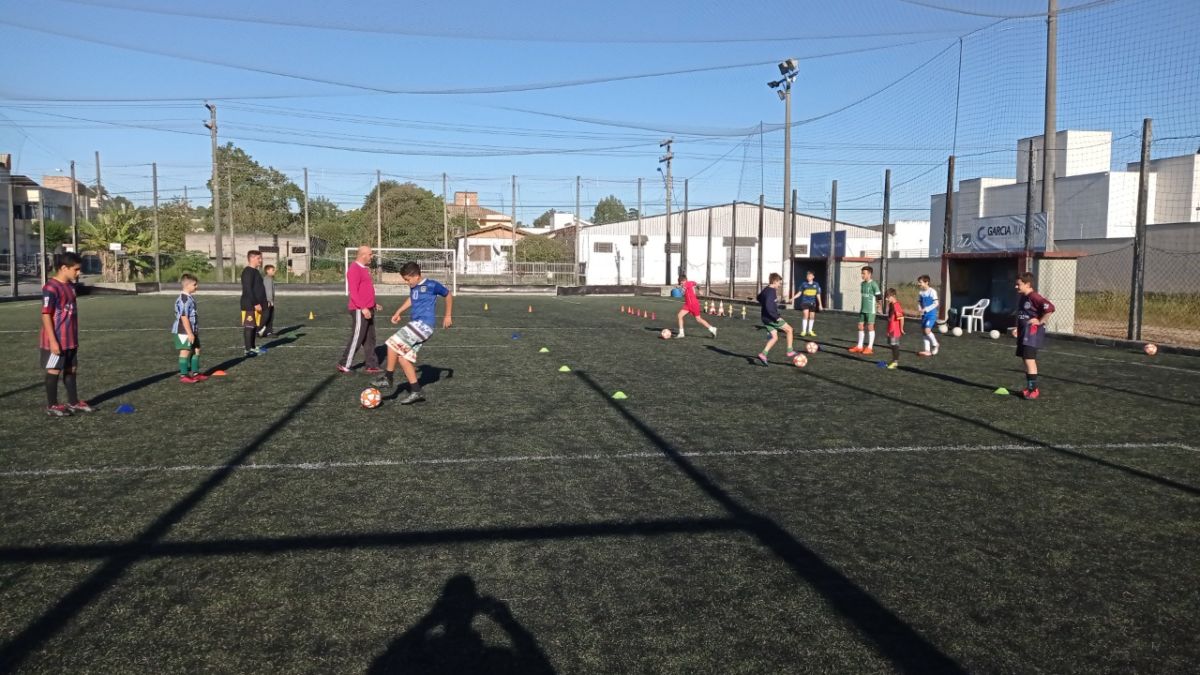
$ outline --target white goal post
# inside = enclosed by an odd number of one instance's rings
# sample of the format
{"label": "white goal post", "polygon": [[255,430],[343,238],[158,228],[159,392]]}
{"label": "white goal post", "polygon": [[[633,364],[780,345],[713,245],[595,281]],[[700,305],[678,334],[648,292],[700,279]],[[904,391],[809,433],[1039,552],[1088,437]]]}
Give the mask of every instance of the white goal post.
{"label": "white goal post", "polygon": [[[371,267],[373,275],[379,283],[399,285],[403,283],[399,274],[401,266],[409,262],[414,262],[420,265],[423,275],[440,282],[449,288],[452,293],[457,294],[457,278],[456,251],[452,249],[428,248],[375,248]],[[344,269],[348,270],[357,253],[357,247],[347,247],[344,252]]]}

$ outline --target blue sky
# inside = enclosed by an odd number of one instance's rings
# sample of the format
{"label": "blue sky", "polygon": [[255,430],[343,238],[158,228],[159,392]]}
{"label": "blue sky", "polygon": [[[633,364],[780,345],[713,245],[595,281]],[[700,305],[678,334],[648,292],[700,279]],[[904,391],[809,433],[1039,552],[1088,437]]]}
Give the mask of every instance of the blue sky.
{"label": "blue sky", "polygon": [[[209,155],[203,99],[218,100],[222,136],[296,178],[308,166],[312,191],[352,208],[372,185],[375,170],[440,191],[443,171],[454,189],[477,190],[488,207],[510,209],[510,175],[519,175],[518,217],[527,222],[547,208],[574,209],[574,175],[583,176],[583,211],[611,192],[633,207],[640,175],[646,212],[660,211],[665,189],[657,172],[660,139],[675,137],[676,200],[683,200],[683,178],[691,177],[690,202],[696,204],[782,198],[782,131],[742,135],[757,125],[782,123],[783,106],[765,84],[779,75],[773,63],[791,55],[802,59],[793,119],[820,118],[794,128],[793,186],[799,189],[802,211],[827,210],[829,181],[838,178],[843,216],[859,222],[877,221],[883,170],[893,168],[895,217],[927,217],[928,195],[944,186],[944,158],[957,149],[960,175],[1011,175],[1016,137],[1041,132],[1044,19],[1016,17],[1045,9],[1042,0],[865,0],[861,2],[617,2],[427,3],[189,0],[45,0],[36,4],[0,0],[0,35],[14,69],[0,83],[0,150],[15,153],[19,171],[35,176],[65,168],[71,158],[91,181],[94,151],[101,151],[106,185],[140,202],[148,201],[150,161],[158,162],[164,199],[190,185],[190,196],[205,202]],[[1156,136],[1179,137],[1156,146],[1156,156],[1184,153],[1197,129],[1200,4],[1173,0],[1074,1],[1062,7],[1092,6],[1062,15],[1060,31],[1060,127],[1112,129],[1118,141],[1113,164],[1136,159],[1137,139],[1127,137],[1145,115],[1156,117]],[[722,69],[571,86],[533,87],[557,83],[729,66]],[[475,89],[518,89],[485,93],[444,93]]]}

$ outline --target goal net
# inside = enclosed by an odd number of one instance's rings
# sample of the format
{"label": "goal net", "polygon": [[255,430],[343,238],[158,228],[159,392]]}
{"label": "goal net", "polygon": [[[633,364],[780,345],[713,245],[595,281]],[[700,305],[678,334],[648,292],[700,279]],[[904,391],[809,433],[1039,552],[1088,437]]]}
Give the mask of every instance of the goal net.
{"label": "goal net", "polygon": [[[374,250],[373,259],[370,266],[376,283],[388,285],[400,285],[404,283],[399,271],[405,263],[414,262],[419,265],[424,276],[438,281],[450,289],[451,293],[458,293],[457,280],[456,251],[452,249],[418,248],[383,248]],[[345,248],[345,265],[348,270],[357,252],[357,248],[349,248]]]}

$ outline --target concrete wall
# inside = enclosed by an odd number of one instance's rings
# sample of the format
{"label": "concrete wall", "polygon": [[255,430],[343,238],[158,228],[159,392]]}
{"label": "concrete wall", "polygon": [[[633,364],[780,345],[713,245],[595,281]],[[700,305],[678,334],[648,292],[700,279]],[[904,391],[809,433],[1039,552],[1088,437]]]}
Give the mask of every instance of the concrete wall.
{"label": "concrete wall", "polygon": [[1075,333],[1075,309],[1077,266],[1077,261],[1072,259],[1063,259],[1048,258],[1034,260],[1035,277],[1039,291],[1055,305],[1055,312],[1051,315],[1048,325],[1049,331],[1060,333]]}
{"label": "concrete wall", "polygon": [[[291,274],[302,274],[307,271],[307,263],[306,254],[293,252],[296,247],[305,247],[306,243],[302,234],[281,234],[275,235],[250,233],[244,234],[238,232],[233,239],[226,234],[222,235],[222,252],[225,264],[240,267],[245,264],[246,253],[250,250],[276,246],[279,253],[263,252],[264,264],[273,264],[279,268],[290,255],[292,261]],[[185,233],[185,250],[205,253],[215,265],[215,235],[211,233]],[[309,250],[314,257],[324,254],[322,240],[314,238],[308,245],[316,247]],[[341,257],[342,251],[335,251],[329,254]]]}

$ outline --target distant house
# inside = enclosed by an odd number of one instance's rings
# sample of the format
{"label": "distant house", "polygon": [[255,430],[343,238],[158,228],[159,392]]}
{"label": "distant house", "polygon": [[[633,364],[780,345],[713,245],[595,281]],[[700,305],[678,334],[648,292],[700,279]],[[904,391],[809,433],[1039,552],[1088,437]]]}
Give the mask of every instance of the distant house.
{"label": "distant house", "polygon": [[460,270],[468,274],[497,274],[507,271],[514,239],[518,242],[531,234],[522,228],[514,228],[508,223],[490,225],[470,232],[457,238],[457,259],[461,261]]}
{"label": "distant house", "polygon": [[478,205],[478,192],[465,192],[461,191],[455,193],[453,203],[447,205],[447,214],[449,218],[464,216],[474,221],[478,226],[482,228],[498,224],[512,224],[512,216]]}
{"label": "distant house", "polygon": [[[310,253],[314,258],[326,255],[327,241],[317,237],[311,237],[306,245],[303,234],[288,234],[238,233],[232,238],[224,232],[221,239],[223,264],[238,267],[244,264],[246,253],[251,250],[262,251],[264,263],[282,267],[291,263],[289,269],[291,274],[304,274],[307,270],[307,257]],[[185,233],[185,250],[205,253],[212,264],[216,265],[215,236],[212,232]],[[337,251],[332,254],[339,262],[343,252]]]}

